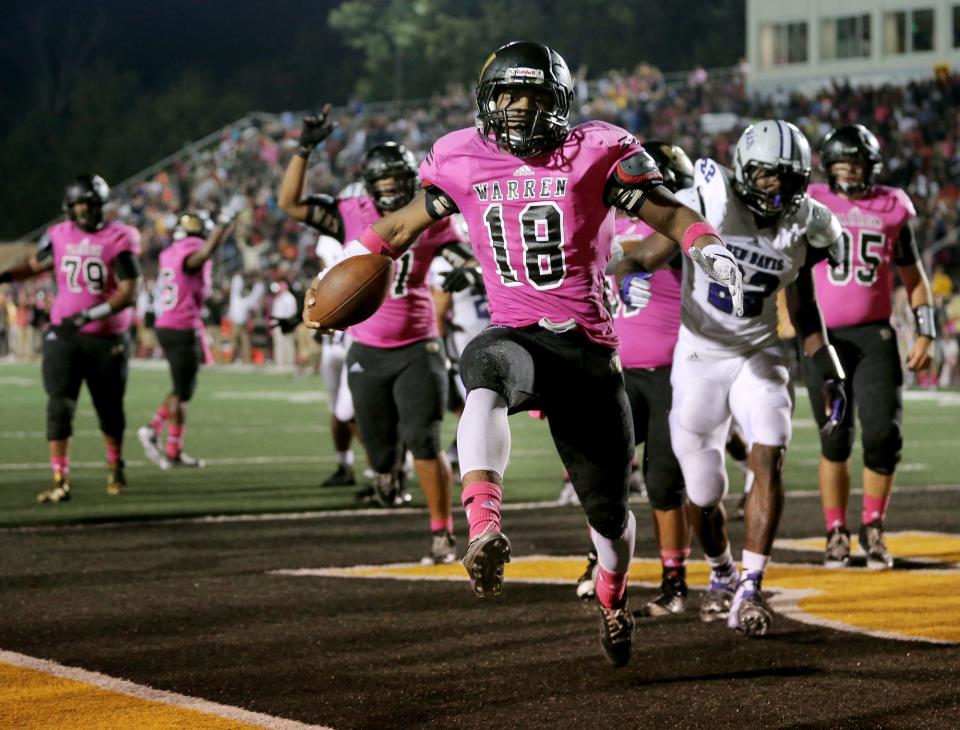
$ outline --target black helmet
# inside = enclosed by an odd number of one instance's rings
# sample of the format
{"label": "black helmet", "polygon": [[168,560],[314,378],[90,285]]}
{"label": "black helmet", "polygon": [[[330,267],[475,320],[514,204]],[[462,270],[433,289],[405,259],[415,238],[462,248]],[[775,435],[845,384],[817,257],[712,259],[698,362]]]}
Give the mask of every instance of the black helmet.
{"label": "black helmet", "polygon": [[693,186],[694,169],[692,163],[687,155],[680,146],[661,141],[651,140],[643,143],[644,150],[651,156],[662,174],[665,187],[672,192]]}
{"label": "black helmet", "polygon": [[[103,208],[109,200],[110,190],[104,179],[98,175],[83,174],[78,176],[68,184],[65,190],[63,200],[63,209],[68,218],[84,230],[94,232],[103,227]],[[73,205],[84,201],[88,207],[88,214],[85,221],[79,221],[73,212]]]}
{"label": "black helmet", "polygon": [[213,223],[205,210],[200,212],[189,212],[181,214],[177,220],[173,235],[173,240],[180,240],[187,237],[197,237],[204,238],[213,229]]}
{"label": "black helmet", "polygon": [[[511,42],[499,48],[488,58],[480,73],[476,94],[477,110],[476,125],[481,136],[492,140],[500,147],[521,158],[534,156],[561,144],[569,130],[569,113],[574,94],[573,83],[567,64],[561,56],[546,45],[532,42]],[[509,110],[497,108],[497,101],[502,91],[510,87],[532,88],[545,92],[551,101],[546,109]]]}
{"label": "black helmet", "polygon": [[[402,145],[395,142],[389,142],[373,146],[364,157],[362,174],[367,192],[373,199],[377,208],[383,211],[397,210],[407,204],[414,196],[417,184],[417,166],[413,155]],[[396,182],[395,190],[385,194],[377,191],[375,184],[379,180],[393,176]]]}
{"label": "black helmet", "polygon": [[[827,178],[831,191],[855,195],[860,195],[870,190],[882,169],[882,157],[879,143],[875,135],[862,125],[854,124],[833,129],[822,141],[820,150],[821,166]],[[859,161],[863,167],[863,183],[840,183],[831,172],[831,167],[834,163],[843,161]]]}

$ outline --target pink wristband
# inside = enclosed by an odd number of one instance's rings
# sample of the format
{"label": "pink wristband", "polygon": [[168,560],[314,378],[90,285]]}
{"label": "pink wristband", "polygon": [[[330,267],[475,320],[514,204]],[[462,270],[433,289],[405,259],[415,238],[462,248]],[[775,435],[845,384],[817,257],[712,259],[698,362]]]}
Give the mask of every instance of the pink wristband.
{"label": "pink wristband", "polygon": [[681,243],[681,247],[684,253],[689,256],[689,251],[696,239],[703,235],[712,235],[719,238],[719,235],[712,226],[705,222],[698,222],[689,226],[685,231],[682,237]]}
{"label": "pink wristband", "polygon": [[401,255],[401,251],[388,242],[369,225],[360,235],[358,241],[369,251],[374,254],[383,255],[395,260]]}

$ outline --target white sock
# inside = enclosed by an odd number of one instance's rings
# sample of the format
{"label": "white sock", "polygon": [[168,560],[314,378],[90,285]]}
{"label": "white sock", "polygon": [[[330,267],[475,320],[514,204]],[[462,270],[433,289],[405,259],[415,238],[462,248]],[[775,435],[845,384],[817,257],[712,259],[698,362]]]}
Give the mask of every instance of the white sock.
{"label": "white sock", "polygon": [[744,574],[749,574],[758,573],[762,576],[771,557],[744,549],[742,553],[742,568]]}
{"label": "white sock", "polygon": [[336,460],[338,465],[343,466],[352,466],[354,462],[354,455],[352,450],[345,451],[336,451]]}
{"label": "white sock", "polygon": [[591,526],[590,530],[600,565],[609,572],[622,574],[628,572],[635,546],[636,528],[636,520],[632,512],[628,511],[627,524],[621,536],[615,540],[611,540],[598,533]]}
{"label": "white sock", "polygon": [[705,555],[706,560],[714,572],[722,568],[721,573],[727,573],[729,572],[736,573],[736,567],[733,561],[731,548],[729,542],[724,552],[717,556],[713,556]]}
{"label": "white sock", "polygon": [[457,432],[457,447],[461,474],[466,474],[472,471],[481,470],[493,472],[502,479],[509,457],[511,442],[507,413],[508,407],[506,401],[497,393],[488,389],[475,389],[468,394]]}

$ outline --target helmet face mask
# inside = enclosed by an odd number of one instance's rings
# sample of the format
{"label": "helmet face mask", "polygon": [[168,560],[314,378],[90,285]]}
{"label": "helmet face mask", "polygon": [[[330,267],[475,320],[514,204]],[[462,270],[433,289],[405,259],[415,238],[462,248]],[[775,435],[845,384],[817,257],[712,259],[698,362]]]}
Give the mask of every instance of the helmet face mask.
{"label": "helmet face mask", "polygon": [[[834,129],[826,136],[821,144],[821,166],[827,178],[831,191],[854,197],[868,195],[882,171],[883,162],[878,139],[862,125],[854,124]],[[860,180],[839,180],[832,169],[834,165],[841,162],[859,163],[862,169]]]}
{"label": "helmet face mask", "polygon": [[363,166],[363,177],[365,188],[379,210],[387,212],[397,210],[411,201],[416,193],[418,172],[413,155],[402,145],[392,142],[372,147],[365,156]]}
{"label": "helmet face mask", "polygon": [[78,175],[65,189],[62,205],[64,212],[73,223],[86,232],[92,233],[102,229],[105,223],[103,209],[109,200],[110,190],[103,178],[97,175]]}
{"label": "helmet face mask", "polygon": [[792,124],[779,120],[766,120],[750,126],[741,136],[736,146],[734,165],[734,189],[746,206],[759,217],[770,220],[775,220],[795,211],[803,201],[811,172],[811,157],[809,144],[803,134]]}
{"label": "helmet face mask", "polygon": [[476,124],[479,134],[495,143],[500,148],[520,158],[532,157],[559,146],[569,132],[569,112],[573,97],[573,87],[569,69],[561,56],[545,45],[528,42],[514,42],[501,47],[488,59],[481,72],[477,87],[476,100],[477,107]]}

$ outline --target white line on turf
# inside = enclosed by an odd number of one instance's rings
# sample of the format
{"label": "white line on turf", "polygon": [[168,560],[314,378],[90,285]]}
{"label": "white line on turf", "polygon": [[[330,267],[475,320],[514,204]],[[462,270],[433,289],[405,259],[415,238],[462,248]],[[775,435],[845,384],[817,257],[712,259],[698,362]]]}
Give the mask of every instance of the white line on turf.
{"label": "white line on turf", "polygon": [[54,662],[0,649],[0,662],[58,677],[83,683],[143,700],[165,704],[183,709],[192,710],[229,720],[256,725],[273,730],[332,730],[326,726],[312,725],[220,704],[202,699],[156,689],[99,673],[59,664]]}
{"label": "white line on turf", "polygon": [[[330,519],[363,516],[382,517],[400,514],[406,515],[427,514],[427,508],[372,508],[334,509],[319,511],[245,514],[210,515],[180,518],[163,518],[110,522],[52,525],[0,527],[0,533],[39,533],[94,530],[144,526],[219,524]],[[528,511],[546,509],[561,509],[569,507],[551,500],[508,503],[501,505],[501,511]],[[912,493],[943,493],[960,492],[960,484],[943,484],[912,487],[902,487],[900,491],[908,491]],[[794,490],[786,493],[788,499],[819,499],[819,490]],[[728,502],[735,502],[740,496],[735,494],[727,497]],[[851,489],[851,495],[862,495],[862,489]],[[458,506],[454,511],[463,512]]]}

